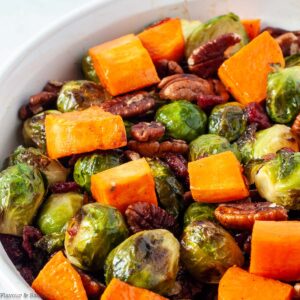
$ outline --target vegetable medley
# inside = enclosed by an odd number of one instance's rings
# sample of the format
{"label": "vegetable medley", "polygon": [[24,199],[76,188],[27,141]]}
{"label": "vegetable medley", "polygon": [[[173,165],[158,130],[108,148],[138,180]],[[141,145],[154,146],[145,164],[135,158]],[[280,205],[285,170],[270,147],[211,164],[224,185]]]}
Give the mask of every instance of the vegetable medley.
{"label": "vegetable medley", "polygon": [[82,60],[83,79],[64,82],[50,81],[20,109],[19,115],[23,122],[24,145],[18,146],[9,157],[7,166],[0,174],[0,239],[9,256],[22,276],[42,298],[55,300],[92,299],[110,300],[167,299],[236,299],[289,299],[300,297],[300,199],[300,154],[299,149],[300,127],[300,33],[271,27],[260,29],[260,19],[241,20],[233,12],[204,22],[167,18],[149,26],[137,34],[129,34],[90,48]]}

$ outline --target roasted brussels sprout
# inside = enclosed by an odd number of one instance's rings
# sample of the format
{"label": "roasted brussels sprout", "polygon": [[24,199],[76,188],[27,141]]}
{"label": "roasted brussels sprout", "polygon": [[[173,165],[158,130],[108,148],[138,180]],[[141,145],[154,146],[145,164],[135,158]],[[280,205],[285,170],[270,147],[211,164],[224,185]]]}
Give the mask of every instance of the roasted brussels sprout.
{"label": "roasted brussels sprout", "polygon": [[202,23],[201,22],[197,20],[193,20],[181,19],[181,24],[183,35],[186,42],[188,38],[195,28],[199,27]]}
{"label": "roasted brussels sprout", "polygon": [[160,204],[167,212],[171,214],[176,218],[178,217],[183,208],[183,198],[184,190],[182,186],[171,171],[168,166],[161,161],[157,159],[146,159],[151,169],[155,182],[155,186],[156,190],[159,200]]}
{"label": "roasted brussels sprout", "polygon": [[105,277],[107,285],[113,278],[117,278],[130,284],[139,287],[148,289],[161,294],[169,294],[174,287],[178,270],[179,254],[179,244],[175,237],[168,231],[163,229],[158,229],[139,232],[131,236],[126,240],[110,252],[105,263]]}
{"label": "roasted brussels sprout", "polygon": [[26,163],[30,165],[39,169],[45,176],[49,185],[59,182],[65,182],[69,172],[69,169],[64,168],[58,160],[51,159],[43,154],[41,150],[31,147],[27,148],[20,146],[9,156],[9,165],[15,165],[21,163]]}
{"label": "roasted brussels sprout", "polygon": [[47,110],[49,111],[44,111],[28,119],[24,122],[22,132],[24,140],[26,146],[31,146],[40,148],[43,152],[46,152],[46,147],[45,126],[45,119],[46,115],[51,114],[60,114],[60,112],[55,110]]}
{"label": "roasted brussels sprout", "polygon": [[91,203],[83,206],[75,216],[69,221],[65,237],[65,246],[66,254],[71,263],[80,268],[87,270],[100,271],[103,267],[105,259],[111,250],[128,237],[128,230],[121,214],[116,208],[98,203]]}
{"label": "roasted brussels sprout", "polygon": [[214,214],[214,213],[216,206],[212,204],[208,204],[204,203],[195,202],[191,204],[190,204],[186,211],[185,210],[184,219],[184,227],[195,221],[210,221],[214,222],[216,220]]}
{"label": "roasted brussels sprout", "polygon": [[283,124],[287,124],[293,121],[300,111],[300,66],[296,66],[288,68],[279,70],[273,73],[268,74],[266,108],[269,116],[274,122]]}
{"label": "roasted brussels sprout", "polygon": [[35,246],[36,247],[41,249],[49,254],[51,254],[62,249],[63,249],[64,245],[65,233],[65,231],[62,231],[62,232],[45,235],[34,244]]}
{"label": "roasted brussels sprout", "polygon": [[238,148],[236,144],[230,144],[228,140],[224,137],[214,134],[206,134],[200,136],[194,140],[189,144],[189,160],[192,161],[196,160],[202,157],[227,151],[231,151],[236,155],[239,160],[240,158],[240,154]]}
{"label": "roasted brussels sprout", "polygon": [[53,194],[49,196],[43,205],[38,215],[37,220],[37,224],[39,228],[44,235],[61,232],[68,221],[76,214],[83,204],[83,195],[78,193],[72,192],[67,193]]}
{"label": "roasted brussels sprout", "polygon": [[198,136],[204,133],[206,128],[207,122],[207,117],[205,113],[197,106],[189,102],[184,100],[179,100],[163,106],[157,111],[155,118],[157,122],[161,122],[166,128],[166,133],[170,136],[176,139],[181,139],[190,142]]}
{"label": "roasted brussels sprout", "polygon": [[96,73],[95,69],[93,65],[91,57],[87,54],[83,56],[82,61],[82,68],[83,74],[86,80],[92,81],[96,83],[99,83],[99,79],[97,74]]}
{"label": "roasted brussels sprout", "polygon": [[0,233],[16,235],[22,235],[23,227],[31,223],[43,199],[45,191],[43,179],[38,169],[32,167],[26,164],[16,164],[18,165],[8,167],[0,173]]}
{"label": "roasted brussels sprout", "polygon": [[300,53],[292,55],[291,56],[285,57],[285,66],[286,68],[296,66],[300,66]]}
{"label": "roasted brussels sprout", "polygon": [[64,84],[59,94],[57,101],[57,107],[60,112],[68,112],[81,109],[87,108],[93,105],[98,105],[105,101],[109,97],[107,93],[103,87],[96,83],[91,81],[83,80],[79,80],[77,81],[70,81]]}
{"label": "roasted brussels sprout", "polygon": [[218,283],[225,271],[230,267],[234,265],[241,266],[244,262],[244,258],[242,252],[231,235],[220,226],[208,221],[194,221],[185,227],[181,241],[181,260],[186,268],[197,280],[208,283]]}
{"label": "roasted brussels sprout", "polygon": [[107,169],[115,167],[121,164],[121,159],[119,155],[115,153],[105,153],[101,154],[96,153],[79,158],[76,162],[74,167],[74,171],[73,176],[76,183],[88,191],[90,191],[91,177],[94,174],[98,173]]}
{"label": "roasted brussels sprout", "polygon": [[241,42],[232,49],[231,54],[237,51],[246,44],[248,43],[248,37],[246,32],[238,16],[230,12],[229,14],[216,17],[211,19],[205,23],[198,26],[193,31],[189,36],[185,47],[186,51],[186,57],[189,57],[194,49],[210,41],[215,39],[220,36],[227,33],[234,33],[238,34],[241,38]]}
{"label": "roasted brussels sprout", "polygon": [[209,118],[208,125],[209,133],[217,134],[226,138],[231,142],[237,140],[240,136],[246,129],[247,123],[247,118],[242,107],[239,103],[235,102],[231,102],[224,104],[218,105],[214,107]]}
{"label": "roasted brussels sprout", "polygon": [[293,209],[297,210],[300,209],[300,152],[291,152],[282,150],[277,153],[275,158],[267,162],[260,168],[255,176],[255,184],[260,195],[267,200],[283,206],[288,209]]}

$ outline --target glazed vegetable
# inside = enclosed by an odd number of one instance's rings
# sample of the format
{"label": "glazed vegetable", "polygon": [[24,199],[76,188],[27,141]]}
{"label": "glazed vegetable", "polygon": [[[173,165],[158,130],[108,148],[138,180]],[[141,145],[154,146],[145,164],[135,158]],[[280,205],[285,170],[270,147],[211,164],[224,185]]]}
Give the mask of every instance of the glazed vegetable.
{"label": "glazed vegetable", "polygon": [[112,251],[107,258],[105,264],[105,278],[108,285],[113,278],[119,279],[137,287],[145,288],[161,294],[167,294],[171,292],[174,287],[178,269],[179,253],[179,244],[175,237],[168,231],[163,229],[156,229],[139,232],[131,236]]}
{"label": "glazed vegetable", "polygon": [[298,54],[300,53],[289,56],[285,57],[285,64],[286,68],[297,66],[300,66],[300,54]]}
{"label": "glazed vegetable", "polygon": [[252,273],[270,278],[279,279],[286,281],[296,281],[300,280],[300,274],[299,263],[300,259],[299,255],[300,251],[300,222],[296,221],[256,221],[253,228],[251,248],[250,273]]}
{"label": "glazed vegetable", "polygon": [[285,62],[280,48],[276,40],[272,38],[270,34],[266,31],[258,36],[247,45],[224,62],[218,70],[218,74],[223,83],[230,92],[235,98],[236,100],[245,105],[251,102],[260,102],[267,97],[266,96],[267,77],[271,70],[271,64],[279,64],[284,67]]}
{"label": "glazed vegetable", "polygon": [[184,54],[184,38],[182,30],[181,23],[180,19],[176,18],[167,18],[148,27],[142,32],[138,36],[142,43],[149,53],[154,63],[162,59],[177,61],[181,60]]}
{"label": "glazed vegetable", "polygon": [[88,299],[79,274],[78,273],[64,256],[61,251],[55,254],[48,262],[40,272],[39,274],[32,284],[32,288],[41,296],[46,299],[61,300],[69,299],[80,300],[86,300]]}
{"label": "glazed vegetable", "polygon": [[69,193],[54,194],[50,195],[44,203],[38,215],[37,220],[37,224],[39,228],[44,235],[55,233],[60,233],[64,228],[66,224],[77,212],[83,204],[83,195],[78,193],[68,192]]}
{"label": "glazed vegetable", "polygon": [[17,164],[17,165],[9,167],[0,173],[0,233],[16,235],[22,235],[23,227],[26,225],[30,225],[43,199],[45,192],[42,176],[38,170],[26,164]]}
{"label": "glazed vegetable", "polygon": [[256,187],[260,195],[268,201],[281,205],[288,209],[300,209],[300,201],[299,197],[300,191],[300,152],[292,152],[280,151],[275,158],[267,162],[259,169],[254,178]]}
{"label": "glazed vegetable", "polygon": [[300,66],[295,66],[284,69],[279,70],[276,72],[269,74],[268,78],[267,89],[267,97],[266,106],[267,112],[269,116],[274,122],[278,123],[287,124],[293,121],[296,117],[300,111]]}
{"label": "glazed vegetable", "polygon": [[63,229],[62,232],[45,235],[34,244],[34,246],[40,249],[41,249],[49,254],[52,254],[64,248],[65,232]]}
{"label": "glazed vegetable", "polygon": [[69,223],[66,231],[65,240],[65,248],[67,257],[72,264],[82,269],[98,271],[102,269],[106,258],[110,251],[125,239],[128,237],[128,231],[124,219],[118,210],[112,207],[98,203],[91,203],[83,206],[75,216]]}
{"label": "glazed vegetable", "polygon": [[82,71],[85,78],[87,80],[95,82],[99,84],[99,79],[97,75],[94,67],[93,64],[91,57],[87,54],[83,56],[82,61]]}
{"label": "glazed vegetable", "polygon": [[249,273],[242,269],[237,267],[230,267],[226,272],[222,278],[219,285],[218,294],[218,300],[235,300],[239,299],[258,300],[288,300],[292,299],[293,289],[290,285],[271,279],[266,278]]}
{"label": "glazed vegetable", "polygon": [[180,256],[182,262],[186,268],[197,280],[208,283],[218,283],[225,271],[230,267],[234,265],[241,266],[244,262],[244,258],[242,252],[231,235],[220,226],[208,221],[194,221],[185,227],[181,241],[181,249]]}
{"label": "glazed vegetable", "polygon": [[227,138],[229,142],[234,141],[239,138],[242,133],[246,130],[247,118],[244,111],[242,106],[238,103],[234,102],[218,105],[214,107],[209,117],[208,126],[209,133],[219,135]]}
{"label": "glazed vegetable", "polygon": [[[142,44],[139,38],[131,34],[130,34],[102,44],[89,49],[89,55],[91,56],[94,67],[101,82],[106,88],[110,94],[114,96],[131,91],[140,89],[154,84],[159,82],[159,78],[157,74],[153,63],[149,54]],[[128,53],[125,57],[124,53]]]}
{"label": "glazed vegetable", "polygon": [[104,111],[100,107],[93,106],[85,110],[66,113],[59,115],[47,115],[45,123],[47,150],[50,158],[58,158],[74,154],[82,153],[100,149],[102,150],[118,148],[126,145],[126,134],[124,124],[121,117]]}
{"label": "glazed vegetable", "polygon": [[155,183],[155,187],[160,205],[168,212],[177,218],[182,210],[183,208],[183,198],[184,190],[182,186],[171,171],[168,166],[161,161],[157,159],[146,159],[151,169],[154,179]]}
{"label": "glazed vegetable", "polygon": [[169,104],[163,106],[156,112],[155,119],[158,122],[162,123],[166,128],[166,133],[170,136],[176,139],[182,139],[189,142],[205,132],[206,128],[207,120],[206,114],[197,106],[189,102],[184,100],[176,101]]}
{"label": "glazed vegetable", "polygon": [[182,31],[184,38],[185,42],[186,42],[188,38],[195,28],[200,26],[201,24],[202,23],[198,20],[193,20],[181,19],[181,25]]}
{"label": "glazed vegetable", "polygon": [[259,19],[245,19],[241,20],[241,22],[244,27],[247,34],[250,40],[254,39],[257,35],[258,36],[261,30],[260,28],[261,26],[261,20]]}
{"label": "glazed vegetable", "polygon": [[203,157],[227,151],[231,151],[235,154],[238,159],[240,159],[240,154],[236,144],[231,145],[227,139],[218,135],[214,134],[205,134],[200,136],[194,140],[189,144],[189,160],[192,161],[196,160]]}
{"label": "glazed vegetable", "polygon": [[120,156],[116,153],[95,153],[97,154],[86,155],[88,156],[81,157],[77,160],[75,165],[73,175],[75,182],[86,190],[90,192],[91,178],[92,175],[98,173],[107,169],[115,167],[121,164],[121,160]]}
{"label": "glazed vegetable", "polygon": [[79,80],[75,81],[70,81],[64,84],[60,91],[57,101],[57,107],[60,112],[67,112],[84,109],[94,105],[99,105],[106,100],[110,98],[105,91],[103,87],[98,84],[91,81],[83,80]]}
{"label": "glazed vegetable", "polygon": [[245,198],[250,194],[244,181],[242,173],[242,168],[239,162],[235,156],[231,151],[227,151],[221,153],[209,156],[193,162],[189,162],[188,166],[188,170],[190,178],[190,187],[192,194],[194,200],[201,202],[213,203],[231,201]]}
{"label": "glazed vegetable", "polygon": [[186,57],[189,57],[193,50],[202,45],[210,41],[215,39],[220,36],[227,33],[235,33],[239,35],[242,39],[238,46],[235,46],[232,52],[236,52],[248,42],[248,38],[244,28],[240,21],[239,17],[233,13],[229,13],[229,14],[216,17],[211,19],[205,23],[200,25],[196,28],[193,31],[188,38],[186,44],[185,51]]}
{"label": "glazed vegetable", "polygon": [[55,110],[47,110],[49,111],[44,111],[28,119],[24,122],[22,131],[24,142],[26,146],[31,146],[36,147],[40,149],[44,152],[46,152],[46,146],[45,125],[45,119],[47,115],[54,114],[60,114],[60,112]]}
{"label": "glazed vegetable", "polygon": [[27,148],[20,146],[9,156],[9,165],[15,165],[21,163],[25,163],[34,167],[38,168],[40,172],[42,172],[45,176],[49,185],[51,185],[58,182],[62,182],[66,181],[69,171],[69,170],[63,167],[61,163],[57,160],[51,159],[43,154],[41,150],[31,147]]}
{"label": "glazed vegetable", "polygon": [[167,298],[165,298],[148,290],[132,286],[115,278],[113,278],[110,283],[105,290],[105,291],[102,295],[101,300],[167,300]]}
{"label": "glazed vegetable", "polygon": [[195,221],[208,221],[215,222],[216,220],[214,215],[215,207],[215,205],[202,203],[195,202],[191,204],[190,204],[184,214],[184,227],[190,224]]}
{"label": "glazed vegetable", "polygon": [[157,201],[155,191],[155,185],[152,173],[147,161],[143,158],[123,164],[119,166],[101,172],[91,176],[91,191],[93,196],[98,202],[111,205],[117,208],[122,212],[124,212],[129,204],[131,204],[140,201],[148,202],[157,205]]}

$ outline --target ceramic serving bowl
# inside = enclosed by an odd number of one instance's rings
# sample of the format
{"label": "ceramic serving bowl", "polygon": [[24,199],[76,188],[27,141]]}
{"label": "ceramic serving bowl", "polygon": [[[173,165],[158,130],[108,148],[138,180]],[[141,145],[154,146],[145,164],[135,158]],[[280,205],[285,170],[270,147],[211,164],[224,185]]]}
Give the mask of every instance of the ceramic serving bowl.
{"label": "ceramic serving bowl", "polygon": [[[264,24],[292,29],[300,29],[300,0],[269,0],[265,1],[257,0],[150,0],[106,0],[93,2],[82,8],[69,14],[24,46],[9,62],[0,76],[0,99],[1,103],[0,112],[0,138],[1,142],[0,153],[1,163],[20,141],[19,136],[20,122],[17,117],[17,112],[20,106],[33,94],[40,90],[49,79],[66,80],[80,77],[80,59],[89,47],[125,34],[137,32],[142,29],[145,25],[162,18],[176,16],[184,18],[206,20],[211,17],[232,11],[242,18],[261,18]],[[0,244],[0,294],[4,292],[16,295],[17,299],[30,298],[31,289],[21,277]]]}

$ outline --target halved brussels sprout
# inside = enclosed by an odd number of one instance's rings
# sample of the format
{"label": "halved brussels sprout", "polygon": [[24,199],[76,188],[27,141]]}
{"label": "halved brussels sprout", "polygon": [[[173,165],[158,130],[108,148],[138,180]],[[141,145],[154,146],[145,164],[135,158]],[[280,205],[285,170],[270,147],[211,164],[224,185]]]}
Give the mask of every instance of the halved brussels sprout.
{"label": "halved brussels sprout", "polygon": [[186,57],[189,57],[194,49],[210,41],[215,39],[220,36],[227,33],[234,33],[238,34],[241,38],[241,42],[237,45],[232,48],[231,53],[235,53],[241,48],[248,43],[248,37],[246,32],[238,16],[232,13],[227,14],[219,16],[211,19],[205,23],[200,25],[194,29],[188,38],[185,49]]}
{"label": "halved brussels sprout", "polygon": [[190,204],[184,214],[184,227],[190,224],[195,221],[208,221],[215,222],[216,220],[214,214],[214,213],[216,206],[212,204],[208,204],[204,203],[195,202],[191,204]]}
{"label": "halved brussels sprout", "polygon": [[159,201],[161,205],[167,212],[171,214],[176,218],[178,217],[181,212],[183,208],[183,198],[184,190],[182,186],[171,171],[168,166],[158,159],[146,159],[151,169],[155,182],[155,186]]}
{"label": "halved brussels sprout", "polygon": [[185,227],[181,241],[181,260],[186,268],[197,280],[208,283],[217,283],[228,268],[234,265],[241,266],[244,262],[244,258],[242,252],[232,236],[220,226],[214,223],[207,221],[194,221]]}
{"label": "halved brussels sprout", "polygon": [[91,175],[98,173],[107,169],[115,167],[121,164],[121,159],[119,154],[113,153],[105,153],[101,154],[96,153],[79,158],[75,163],[73,176],[76,183],[88,191],[90,191],[91,179]]}
{"label": "halved brussels sprout", "polygon": [[296,66],[300,66],[300,53],[292,55],[291,56],[285,57],[285,66],[286,68]]}
{"label": "halved brussels sprout", "polygon": [[120,212],[116,208],[98,203],[91,203],[83,206],[75,216],[69,221],[65,237],[65,246],[66,254],[71,263],[80,268],[87,270],[98,271],[102,269],[106,258],[110,251],[128,237],[128,231],[125,222]]}
{"label": "halved brussels sprout", "polygon": [[166,133],[170,136],[176,139],[181,139],[189,142],[205,132],[207,123],[207,117],[205,113],[197,106],[187,101],[183,100],[179,100],[163,106],[156,112],[155,120],[162,123],[166,128]]}
{"label": "halved brussels sprout", "polygon": [[87,54],[83,56],[82,61],[82,68],[83,74],[86,80],[92,81],[96,83],[99,83],[99,79],[94,67],[92,61],[91,57]]}
{"label": "halved brussels sprout", "polygon": [[36,214],[39,207],[42,202],[45,192],[44,184],[42,176],[38,170],[26,164],[16,164],[18,165],[8,167],[0,173],[0,233],[16,235],[22,235],[23,227],[31,224],[33,219]]}
{"label": "halved brussels sprout", "polygon": [[238,148],[236,144],[230,144],[228,140],[224,137],[214,134],[205,134],[200,136],[194,140],[189,144],[189,160],[192,161],[196,160],[202,157],[227,151],[231,151],[236,155],[239,160],[240,158],[240,154]]}
{"label": "halved brussels sprout", "polygon": [[209,118],[208,125],[209,133],[213,134],[217,134],[226,138],[231,142],[237,140],[240,136],[246,129],[247,123],[247,118],[245,113],[242,107],[239,103],[235,102],[229,102],[229,103],[218,105],[214,107]]}
{"label": "halved brussels sprout", "polygon": [[51,159],[43,154],[41,150],[31,147],[27,148],[20,146],[9,156],[9,165],[15,165],[21,163],[26,163],[30,165],[39,169],[45,176],[49,185],[59,182],[65,182],[68,175],[69,170],[63,167],[61,163],[57,160]]}
{"label": "halved brussels sprout", "polygon": [[268,74],[266,108],[269,116],[274,122],[283,124],[287,124],[293,121],[300,111],[300,66],[296,66],[288,68],[279,70],[273,73]]}
{"label": "halved brussels sprout", "polygon": [[175,237],[168,231],[163,229],[158,229],[139,232],[131,236],[110,252],[105,263],[105,280],[108,285],[112,278],[117,278],[130,284],[139,287],[151,290],[160,294],[169,294],[175,285],[176,276],[178,271],[179,255],[179,244]]}
{"label": "halved brussels sprout", "polygon": [[44,111],[28,119],[23,123],[23,127],[22,132],[24,140],[26,146],[30,146],[37,147],[43,151],[44,152],[46,152],[46,147],[45,126],[45,121],[46,115],[51,114],[60,114],[60,112],[55,110],[47,110],[49,111]]}
{"label": "halved brussels sprout", "polygon": [[181,19],[181,26],[185,42],[188,38],[195,28],[199,27],[202,23],[198,20],[193,20]]}
{"label": "halved brussels sprout", "polygon": [[55,252],[60,250],[64,248],[65,231],[62,231],[62,232],[45,235],[34,244],[35,246],[36,247],[41,249],[49,254],[53,254]]}
{"label": "halved brussels sprout", "polygon": [[300,152],[293,152],[295,153],[280,150],[274,159],[267,162],[261,167],[255,176],[255,184],[260,195],[268,201],[281,205],[288,209],[300,209]]}

